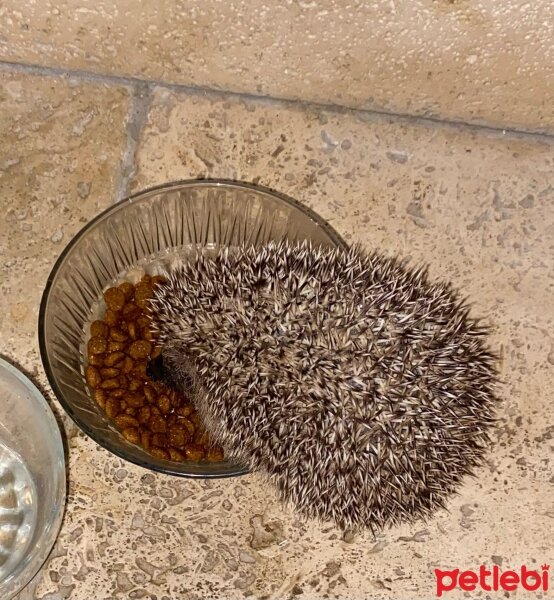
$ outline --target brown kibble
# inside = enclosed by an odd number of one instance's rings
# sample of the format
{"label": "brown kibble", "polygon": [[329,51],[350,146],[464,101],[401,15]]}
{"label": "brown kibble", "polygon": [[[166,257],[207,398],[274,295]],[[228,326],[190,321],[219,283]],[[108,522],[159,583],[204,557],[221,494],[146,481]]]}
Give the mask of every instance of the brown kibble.
{"label": "brown kibble", "polygon": [[146,425],[149,421],[151,417],[151,412],[150,407],[146,406],[139,408],[138,415],[138,420],[141,425]]}
{"label": "brown kibble", "polygon": [[126,301],[128,301],[132,299],[134,295],[134,285],[129,282],[123,282],[123,283],[119,285],[119,289],[123,294]]}
{"label": "brown kibble", "polygon": [[150,283],[152,279],[152,277],[147,273],[145,273],[142,277],[141,279],[141,283]]}
{"label": "brown kibble", "polygon": [[104,365],[107,367],[112,367],[116,364],[117,364],[125,358],[125,354],[124,353],[120,351],[115,351],[117,352],[112,352],[107,355],[104,360]]}
{"label": "brown kibble", "polygon": [[190,437],[186,431],[180,428],[172,427],[169,432],[168,439],[169,445],[173,447],[179,448],[183,448]]}
{"label": "brown kibble", "polygon": [[153,387],[147,384],[144,388],[144,393],[148,402],[152,403],[156,402],[157,399],[157,395]]}
{"label": "brown kibble", "polygon": [[161,447],[162,448],[166,448],[168,445],[168,441],[167,436],[163,433],[154,433],[152,436],[151,441],[153,446]]}
{"label": "brown kibble", "polygon": [[120,329],[114,327],[110,329],[110,338],[115,341],[118,342],[124,342],[128,340],[128,335],[125,333]]}
{"label": "brown kibble", "polygon": [[93,396],[96,402],[102,409],[105,407],[106,399],[106,393],[104,390],[100,389],[96,389],[94,392]]}
{"label": "brown kibble", "polygon": [[108,325],[104,322],[100,320],[96,320],[91,324],[90,328],[91,336],[94,337],[106,338],[108,335],[109,329]]}
{"label": "brown kibble", "polygon": [[134,368],[132,369],[131,374],[134,378],[144,381],[148,379],[147,370],[147,366],[145,362],[141,362],[141,363],[136,364]]}
{"label": "brown kibble", "polygon": [[146,359],[149,355],[152,347],[151,343],[147,341],[140,340],[132,342],[129,348],[129,353],[132,358],[136,360]]}
{"label": "brown kibble", "polygon": [[167,388],[166,387],[163,383],[159,381],[155,381],[151,380],[149,383],[155,390],[158,394],[165,393]]}
{"label": "brown kibble", "polygon": [[137,320],[137,322],[138,326],[142,329],[149,329],[151,325],[151,319],[146,315],[141,315]]}
{"label": "brown kibble", "polygon": [[89,365],[85,370],[85,376],[87,383],[90,387],[94,389],[100,386],[101,380],[100,374],[97,368]]}
{"label": "brown kibble", "polygon": [[115,418],[114,421],[117,427],[122,430],[131,427],[138,427],[139,423],[137,419],[126,414],[124,415],[120,415]]}
{"label": "brown kibble", "polygon": [[142,281],[136,286],[135,293],[135,301],[136,305],[143,309],[147,307],[148,300],[152,297],[153,289],[151,284],[143,281]]}
{"label": "brown kibble", "polygon": [[126,345],[124,342],[120,342],[112,340],[111,339],[108,343],[108,351],[111,352],[120,352],[125,350],[126,349]]}
{"label": "brown kibble", "polygon": [[207,455],[207,459],[212,462],[216,462],[224,460],[224,455],[223,451],[220,447],[216,446],[209,449]]}
{"label": "brown kibble", "polygon": [[184,451],[187,459],[195,461],[198,461],[205,457],[205,453],[204,448],[195,444],[186,447]]}
{"label": "brown kibble", "polygon": [[169,448],[168,453],[169,451],[170,459],[177,462],[179,462],[185,460],[185,458],[184,454],[174,448]]}
{"label": "brown kibble", "polygon": [[139,380],[135,379],[132,379],[129,385],[129,390],[135,392],[139,390],[143,387],[143,383]]}
{"label": "brown kibble", "polygon": [[132,340],[136,340],[138,336],[138,330],[136,324],[133,322],[129,322],[127,327],[129,335]]}
{"label": "brown kibble", "polygon": [[134,321],[141,316],[141,309],[133,302],[129,302],[123,307],[122,314],[124,319],[128,321]]}
{"label": "brown kibble", "polygon": [[195,409],[194,410],[194,406],[189,404],[186,404],[176,409],[176,413],[180,416],[183,417],[187,417],[193,413]]}
{"label": "brown kibble", "polygon": [[88,355],[88,364],[92,366],[99,367],[103,366],[104,364],[105,355],[103,354],[96,354],[92,355]]}
{"label": "brown kibble", "polygon": [[134,408],[142,408],[145,404],[145,399],[143,395],[138,393],[133,393],[129,392],[131,393],[126,394],[124,398],[128,405]]}
{"label": "brown kibble", "polygon": [[159,408],[161,413],[165,415],[169,413],[171,409],[171,405],[169,397],[165,395],[160,395],[157,402],[158,408]]}
{"label": "brown kibble", "polygon": [[123,430],[122,433],[126,440],[132,443],[136,444],[140,443],[141,436],[139,430],[135,427],[130,427]]}
{"label": "brown kibble", "polygon": [[100,385],[101,388],[107,390],[120,388],[120,383],[118,378],[113,378],[111,379],[107,379],[103,381]]}
{"label": "brown kibble", "polygon": [[118,324],[119,320],[119,314],[113,310],[107,309],[105,312],[104,318],[104,322],[109,326],[115,326]]}
{"label": "brown kibble", "polygon": [[119,413],[121,409],[120,401],[116,398],[110,396],[106,401],[105,409],[106,415],[110,418],[114,419]]}
{"label": "brown kibble", "polygon": [[151,447],[151,434],[150,432],[146,430],[142,430],[141,433],[141,440],[140,442],[143,447],[147,450]]}
{"label": "brown kibble", "polygon": [[94,354],[101,354],[107,351],[108,343],[105,338],[97,337],[91,337],[88,342],[87,346],[89,355]]}
{"label": "brown kibble", "polygon": [[169,460],[169,453],[165,450],[161,448],[155,447],[153,447],[149,449],[150,453],[150,454],[156,458]]}
{"label": "brown kibble", "polygon": [[121,367],[122,373],[126,374],[126,375],[130,373],[134,367],[134,361],[129,357],[125,357],[123,361],[123,363]]}
{"label": "brown kibble", "polygon": [[151,328],[151,319],[148,313],[149,301],[153,294],[153,287],[167,282],[163,276],[145,276],[137,286],[125,282],[105,292],[106,309],[104,319],[94,321],[90,327],[91,337],[88,343],[88,362],[85,375],[95,401],[129,442],[139,444],[156,457],[181,462],[185,460],[208,460],[215,462],[224,460],[223,451],[219,446],[211,447],[199,416],[187,396],[168,388],[164,383],[151,380],[147,374],[148,360],[158,358],[162,353],[161,347],[155,345],[156,334]]}
{"label": "brown kibble", "polygon": [[114,378],[118,376],[119,374],[119,369],[112,367],[107,367],[100,369],[100,374],[101,374],[103,378]]}
{"label": "brown kibble", "polygon": [[188,419],[187,418],[183,418],[179,420],[179,424],[184,427],[185,427],[191,437],[193,437],[195,432],[195,427],[193,423]]}
{"label": "brown kibble", "polygon": [[116,312],[120,311],[123,307],[125,303],[125,297],[123,292],[118,288],[110,288],[104,292],[104,298],[107,308],[112,311]]}
{"label": "brown kibble", "polygon": [[198,428],[195,434],[194,438],[194,442],[199,445],[203,446],[207,446],[210,442],[209,437],[207,432],[201,428]]}
{"label": "brown kibble", "polygon": [[196,410],[192,412],[189,418],[190,420],[193,424],[195,428],[203,427],[198,414]]}
{"label": "brown kibble", "polygon": [[155,415],[150,418],[149,426],[150,430],[154,433],[165,433],[167,430],[167,424],[165,419],[160,415]]}

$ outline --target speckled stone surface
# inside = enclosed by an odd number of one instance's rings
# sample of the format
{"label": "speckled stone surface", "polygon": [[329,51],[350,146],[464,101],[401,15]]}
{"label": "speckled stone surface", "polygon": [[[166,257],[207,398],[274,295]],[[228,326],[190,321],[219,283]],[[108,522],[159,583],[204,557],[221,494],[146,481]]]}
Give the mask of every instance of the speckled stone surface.
{"label": "speckled stone surface", "polygon": [[36,77],[0,72],[0,203],[2,215],[0,219],[0,352],[35,373],[39,370],[36,336],[36,325],[40,297],[53,262],[74,234],[94,215],[113,201],[119,178],[121,150],[126,145],[125,126],[130,98],[127,89],[85,84],[74,80],[52,77]]}
{"label": "speckled stone surface", "polygon": [[[264,598],[427,599],[435,596],[434,567],[472,569],[482,564],[518,567],[553,562],[554,504],[552,468],[554,435],[551,401],[554,390],[554,232],[553,143],[546,138],[501,135],[472,129],[424,125],[351,113],[326,112],[301,106],[205,94],[182,95],[159,88],[141,99],[144,128],[137,122],[130,128],[138,141],[131,185],[133,191],[169,180],[203,176],[230,177],[268,185],[297,198],[323,215],[347,240],[430,263],[432,276],[451,279],[471,297],[475,312],[493,323],[493,345],[503,355],[500,422],[488,463],[432,521],[379,533],[344,537],[336,528],[298,519],[257,477],[199,482],[158,475],[122,462],[70,427],[70,478],[68,508],[59,540],[33,591],[38,600],[136,598],[156,600],[195,600],[203,598]],[[13,117],[23,113],[19,160],[0,179],[3,190],[13,187],[14,211],[36,210],[18,220],[11,217],[0,222],[3,256],[1,313],[20,315],[17,326],[11,317],[1,327],[2,351],[35,373],[41,373],[35,339],[35,323],[41,287],[57,252],[79,225],[115,195],[113,170],[129,147],[119,141],[125,129],[126,91],[55,84],[55,92],[33,80],[26,85],[14,78],[27,101],[2,100],[2,129],[12,132]],[[38,85],[39,94],[54,94],[60,104],[54,138],[64,166],[54,161],[52,153],[38,158],[32,124],[44,121],[31,115],[44,103],[32,101]],[[33,166],[49,162],[42,172],[52,174],[34,195],[27,189]],[[99,109],[80,138],[71,133],[88,106],[86,98]],[[55,198],[65,193],[65,209],[55,215],[44,197]],[[81,198],[77,189],[80,181],[93,182],[86,199]],[[61,225],[65,237],[58,246],[50,238]],[[22,223],[34,226],[27,243]],[[28,302],[14,292],[29,288]],[[103,151],[109,155],[103,168],[97,158]],[[446,598],[463,599],[463,592],[451,592]],[[65,163],[73,165],[74,173],[64,173]],[[2,147],[1,160],[13,157]]]}
{"label": "speckled stone surface", "polygon": [[151,80],[372,109],[397,113],[435,116],[452,120],[484,122],[498,126],[554,131],[554,6],[551,1],[491,0],[379,0],[371,2],[334,0],[236,0],[227,3],[216,0],[184,0],[167,2],[119,0],[104,0],[92,3],[81,0],[39,1],[4,0],[0,9],[0,60],[146,78]]}
{"label": "speckled stone surface", "polygon": [[[0,355],[23,369],[41,389],[48,390],[38,354],[37,325],[39,302],[48,275],[56,258],[70,239],[87,221],[113,201],[120,176],[120,159],[126,143],[125,128],[130,98],[128,90],[51,77],[32,77],[0,71]],[[51,404],[65,425],[65,432],[70,441],[78,431],[61,412],[57,403]],[[71,468],[72,487],[78,474]]]}

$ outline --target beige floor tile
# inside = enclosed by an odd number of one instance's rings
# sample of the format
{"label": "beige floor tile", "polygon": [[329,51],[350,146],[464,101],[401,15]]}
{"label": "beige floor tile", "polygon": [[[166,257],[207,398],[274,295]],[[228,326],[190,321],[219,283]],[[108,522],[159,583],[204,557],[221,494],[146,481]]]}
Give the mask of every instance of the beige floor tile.
{"label": "beige floor tile", "polygon": [[0,131],[3,135],[0,150],[0,258],[2,262],[0,273],[0,325],[1,353],[36,373],[38,362],[36,337],[38,308],[41,294],[54,261],[70,239],[90,218],[114,200],[120,159],[125,143],[125,127],[129,98],[126,90],[78,83],[50,77],[31,77],[0,72]]}
{"label": "beige floor tile", "polygon": [[[40,299],[48,275],[57,257],[71,237],[93,216],[113,201],[118,183],[120,159],[126,144],[125,124],[129,107],[128,90],[80,83],[59,78],[22,76],[1,72],[0,77],[0,223],[0,355],[25,369],[43,389],[47,388],[38,352],[37,322]],[[86,470],[75,469],[71,466],[70,495],[78,478],[88,479]],[[66,432],[70,438],[77,432],[64,417]],[[71,498],[68,512],[79,509]],[[59,413],[59,406],[53,401],[54,409]],[[79,458],[72,453],[72,460]]]}
{"label": "beige floor tile", "polygon": [[519,0],[414,0],[407,2],[384,0],[346,2],[342,0],[232,0],[183,0],[170,2],[113,0],[92,3],[81,0],[32,1],[4,0],[0,9],[0,59],[8,61],[90,71],[96,73],[140,77],[156,81],[377,110],[491,124],[495,126],[554,131],[554,80],[553,13],[551,0],[536,0],[524,3]]}

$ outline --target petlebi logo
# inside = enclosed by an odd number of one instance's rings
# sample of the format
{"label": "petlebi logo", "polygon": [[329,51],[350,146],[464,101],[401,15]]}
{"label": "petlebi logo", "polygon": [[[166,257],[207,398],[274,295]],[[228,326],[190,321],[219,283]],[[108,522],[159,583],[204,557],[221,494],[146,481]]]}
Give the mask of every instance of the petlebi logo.
{"label": "petlebi logo", "polygon": [[480,589],[487,592],[494,591],[514,591],[521,587],[528,591],[548,591],[549,583],[549,565],[543,564],[539,570],[533,570],[523,565],[517,570],[509,570],[503,571],[496,565],[489,569],[482,564],[478,570],[468,570],[462,571],[458,568],[450,570],[435,569],[436,587],[436,594],[439,598],[445,593],[457,589],[469,592]]}

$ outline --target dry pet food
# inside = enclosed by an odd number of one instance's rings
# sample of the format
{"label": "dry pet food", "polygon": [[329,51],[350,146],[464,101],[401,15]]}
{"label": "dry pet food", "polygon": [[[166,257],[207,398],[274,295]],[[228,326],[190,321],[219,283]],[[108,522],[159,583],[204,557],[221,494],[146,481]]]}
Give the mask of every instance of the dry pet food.
{"label": "dry pet food", "polygon": [[195,460],[221,461],[224,457],[222,448],[212,445],[193,406],[183,394],[167,387],[164,383],[150,379],[147,373],[148,362],[160,356],[162,350],[156,346],[154,336],[150,328],[150,319],[147,313],[148,303],[155,285],[163,281],[162,277],[145,275],[137,285],[125,282],[104,292],[106,308],[104,318],[93,322],[90,327],[90,337],[87,348],[88,360],[85,375],[87,383],[91,389],[93,398],[129,442],[140,445],[155,457],[176,461]]}

